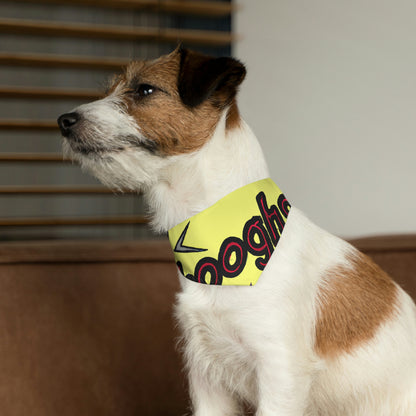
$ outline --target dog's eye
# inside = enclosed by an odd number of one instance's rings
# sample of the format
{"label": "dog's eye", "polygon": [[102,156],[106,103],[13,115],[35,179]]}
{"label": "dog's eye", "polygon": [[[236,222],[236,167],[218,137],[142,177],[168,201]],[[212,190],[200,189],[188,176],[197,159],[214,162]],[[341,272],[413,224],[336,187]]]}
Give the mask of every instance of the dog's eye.
{"label": "dog's eye", "polygon": [[137,97],[144,97],[148,96],[152,94],[156,91],[156,87],[154,87],[148,84],[140,84],[134,91],[134,95]]}

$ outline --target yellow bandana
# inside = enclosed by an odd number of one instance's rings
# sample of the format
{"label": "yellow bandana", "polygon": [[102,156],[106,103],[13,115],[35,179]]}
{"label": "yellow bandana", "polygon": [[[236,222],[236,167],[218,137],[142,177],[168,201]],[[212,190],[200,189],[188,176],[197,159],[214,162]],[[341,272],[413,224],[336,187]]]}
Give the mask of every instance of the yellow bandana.
{"label": "yellow bandana", "polygon": [[176,264],[185,277],[196,282],[214,285],[254,285],[258,280],[279,240],[284,228],[290,208],[290,204],[274,182],[268,178],[247,185],[232,192],[207,209],[170,229],[168,233],[169,240],[174,252]]}

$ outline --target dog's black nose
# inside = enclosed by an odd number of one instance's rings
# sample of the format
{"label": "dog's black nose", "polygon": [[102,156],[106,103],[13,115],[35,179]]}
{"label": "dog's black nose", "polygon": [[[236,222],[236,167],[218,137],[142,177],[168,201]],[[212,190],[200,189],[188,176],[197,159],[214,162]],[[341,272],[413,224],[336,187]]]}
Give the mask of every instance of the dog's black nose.
{"label": "dog's black nose", "polygon": [[60,116],[57,121],[63,136],[67,136],[70,134],[71,130],[75,124],[79,121],[80,117],[78,113],[74,112],[70,113],[67,113]]}

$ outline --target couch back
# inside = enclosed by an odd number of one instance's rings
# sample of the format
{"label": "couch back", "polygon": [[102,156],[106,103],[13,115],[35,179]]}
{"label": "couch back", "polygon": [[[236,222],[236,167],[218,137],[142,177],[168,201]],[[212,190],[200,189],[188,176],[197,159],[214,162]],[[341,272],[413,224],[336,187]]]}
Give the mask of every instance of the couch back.
{"label": "couch back", "polygon": [[[172,316],[172,308],[179,286],[172,254],[166,241],[145,242],[50,242],[0,243],[0,414],[11,416],[110,416],[157,415],[172,416],[185,414],[188,406],[187,391],[179,355],[174,346],[178,336]],[[352,242],[371,256],[416,298],[416,235],[356,240]]]}

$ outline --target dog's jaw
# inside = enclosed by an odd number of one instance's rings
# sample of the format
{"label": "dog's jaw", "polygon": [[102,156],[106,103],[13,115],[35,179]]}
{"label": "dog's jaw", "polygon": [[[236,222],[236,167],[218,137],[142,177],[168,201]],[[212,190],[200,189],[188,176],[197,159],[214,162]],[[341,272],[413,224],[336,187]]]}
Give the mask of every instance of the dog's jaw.
{"label": "dog's jaw", "polygon": [[212,137],[200,150],[191,154],[172,157],[169,164],[161,170],[159,180],[151,187],[146,190],[145,197],[151,213],[151,223],[156,232],[165,232],[178,223],[202,211],[232,191],[252,182],[265,178],[269,176],[266,162],[263,153],[255,136],[247,124],[242,119],[237,127],[229,130],[226,126],[226,119],[227,111],[224,112]]}

